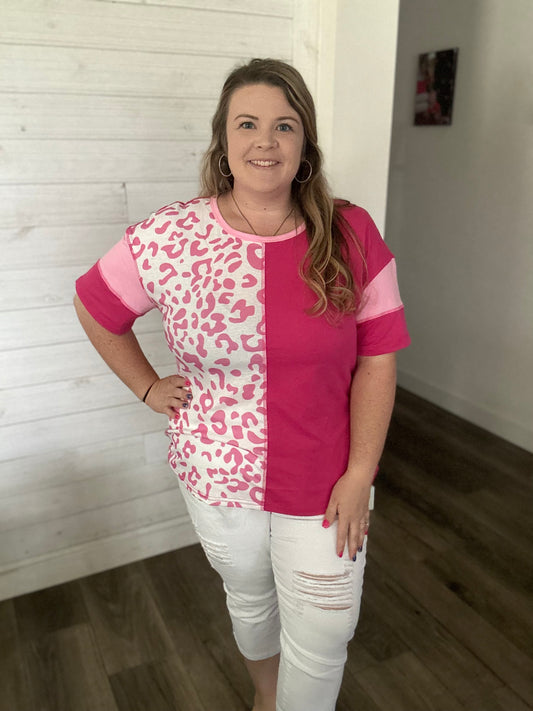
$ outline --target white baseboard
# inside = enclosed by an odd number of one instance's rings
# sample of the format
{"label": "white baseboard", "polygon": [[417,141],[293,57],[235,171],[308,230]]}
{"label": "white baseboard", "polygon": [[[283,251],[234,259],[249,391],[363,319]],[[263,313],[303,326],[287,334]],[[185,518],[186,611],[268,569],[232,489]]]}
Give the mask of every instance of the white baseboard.
{"label": "white baseboard", "polygon": [[505,419],[498,414],[483,408],[452,393],[443,390],[438,387],[421,380],[417,377],[404,371],[398,370],[398,385],[472,423],[528,451],[533,452],[533,430],[528,429],[521,424]]}
{"label": "white baseboard", "polygon": [[15,566],[5,566],[0,569],[0,601],[93,574],[196,543],[198,540],[188,516],[184,514],[176,518],[138,530],[134,530],[53,552],[49,554],[25,560]]}

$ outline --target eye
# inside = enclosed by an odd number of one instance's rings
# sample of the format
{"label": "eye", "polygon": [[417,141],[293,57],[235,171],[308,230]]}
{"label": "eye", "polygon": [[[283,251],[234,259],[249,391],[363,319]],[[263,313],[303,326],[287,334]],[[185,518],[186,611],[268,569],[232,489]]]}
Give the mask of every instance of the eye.
{"label": "eye", "polygon": [[293,131],[293,130],[292,126],[287,123],[282,123],[277,126],[277,130],[283,132],[288,132]]}
{"label": "eye", "polygon": [[243,121],[243,122],[239,124],[239,128],[248,129],[254,128],[254,125],[252,121]]}

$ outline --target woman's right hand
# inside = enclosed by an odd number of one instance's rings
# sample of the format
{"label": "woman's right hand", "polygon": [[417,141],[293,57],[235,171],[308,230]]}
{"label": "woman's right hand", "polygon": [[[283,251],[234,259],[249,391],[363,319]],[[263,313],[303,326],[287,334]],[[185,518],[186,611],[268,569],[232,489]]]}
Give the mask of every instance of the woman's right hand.
{"label": "woman's right hand", "polygon": [[181,410],[189,408],[192,398],[192,393],[190,387],[191,383],[189,379],[178,375],[172,375],[156,380],[152,385],[146,397],[145,402],[153,411],[165,414],[172,419],[179,416]]}

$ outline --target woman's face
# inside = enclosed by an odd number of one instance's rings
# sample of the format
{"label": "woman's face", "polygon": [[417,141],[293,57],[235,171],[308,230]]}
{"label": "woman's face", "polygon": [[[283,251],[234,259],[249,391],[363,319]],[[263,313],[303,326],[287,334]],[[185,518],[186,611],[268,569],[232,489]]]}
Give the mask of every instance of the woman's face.
{"label": "woman's face", "polygon": [[234,178],[234,189],[240,192],[270,193],[268,195],[286,198],[290,195],[291,185],[301,163],[304,143],[304,129],[299,115],[289,104],[281,88],[262,84],[253,84],[236,89],[230,98],[226,127],[229,165]]}

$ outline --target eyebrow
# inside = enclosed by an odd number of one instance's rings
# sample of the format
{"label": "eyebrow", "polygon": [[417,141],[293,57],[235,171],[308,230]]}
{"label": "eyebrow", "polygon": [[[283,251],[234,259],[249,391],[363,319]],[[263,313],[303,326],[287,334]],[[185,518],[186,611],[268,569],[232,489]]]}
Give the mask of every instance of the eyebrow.
{"label": "eyebrow", "polygon": [[[276,121],[286,120],[290,120],[295,122],[297,123],[300,121],[299,118],[292,116],[281,116],[274,119]],[[259,117],[253,115],[247,114],[238,114],[233,120],[237,120],[241,118],[248,118],[254,120],[259,120]]]}

